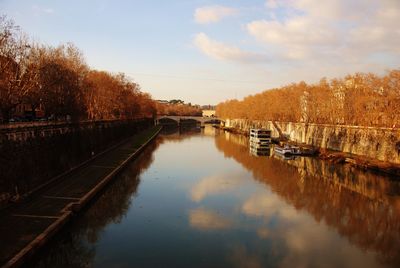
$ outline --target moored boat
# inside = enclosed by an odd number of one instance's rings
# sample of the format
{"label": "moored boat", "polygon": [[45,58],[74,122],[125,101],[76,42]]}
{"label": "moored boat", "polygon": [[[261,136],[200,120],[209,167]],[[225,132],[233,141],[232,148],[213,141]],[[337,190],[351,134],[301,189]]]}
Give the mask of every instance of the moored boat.
{"label": "moored boat", "polygon": [[250,148],[250,153],[253,155],[259,156],[263,155],[265,156],[269,156],[271,139],[271,131],[266,129],[250,129],[250,134],[249,132],[250,140],[249,138]]}
{"label": "moored boat", "polygon": [[259,144],[269,145],[271,142],[271,131],[266,129],[250,129],[250,135],[249,133],[250,139],[250,143]]}
{"label": "moored boat", "polygon": [[291,145],[286,144],[283,146],[275,145],[274,147],[274,151],[279,154],[286,155],[301,155],[301,151],[299,147],[295,146],[291,146]]}
{"label": "moored boat", "polygon": [[265,129],[250,129],[250,134],[249,132],[250,139],[254,139],[271,140],[271,130]]}

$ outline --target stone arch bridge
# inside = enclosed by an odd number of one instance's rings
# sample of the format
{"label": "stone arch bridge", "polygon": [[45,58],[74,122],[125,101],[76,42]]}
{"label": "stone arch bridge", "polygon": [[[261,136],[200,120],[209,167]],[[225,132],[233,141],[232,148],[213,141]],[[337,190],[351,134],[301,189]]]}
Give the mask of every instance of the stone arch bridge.
{"label": "stone arch bridge", "polygon": [[182,125],[186,123],[194,122],[199,123],[202,125],[207,124],[220,124],[223,120],[219,118],[215,117],[211,117],[191,116],[157,116],[156,120],[156,124],[167,125],[178,125],[178,126]]}

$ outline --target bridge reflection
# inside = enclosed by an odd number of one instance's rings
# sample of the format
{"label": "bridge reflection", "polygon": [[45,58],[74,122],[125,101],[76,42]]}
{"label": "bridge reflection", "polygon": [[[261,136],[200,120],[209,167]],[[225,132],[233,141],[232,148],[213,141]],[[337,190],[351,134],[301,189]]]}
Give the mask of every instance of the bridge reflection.
{"label": "bridge reflection", "polygon": [[241,136],[221,133],[215,140],[216,147],[227,157],[235,160],[245,168],[253,173],[254,178],[268,186],[297,210],[306,210],[317,222],[324,221],[328,225],[336,229],[339,234],[345,237],[352,243],[365,250],[377,252],[380,260],[384,263],[392,265],[400,264],[399,254],[400,250],[400,182],[392,181],[384,176],[358,170],[346,165],[336,165],[313,158],[300,158],[293,160],[285,161],[272,157],[254,157],[249,154],[247,138]]}

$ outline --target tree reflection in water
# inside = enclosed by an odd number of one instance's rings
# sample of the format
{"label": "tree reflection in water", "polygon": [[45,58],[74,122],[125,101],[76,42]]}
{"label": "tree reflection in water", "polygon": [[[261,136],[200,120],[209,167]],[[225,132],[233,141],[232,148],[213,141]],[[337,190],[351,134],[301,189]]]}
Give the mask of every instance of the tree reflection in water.
{"label": "tree reflection in water", "polygon": [[93,245],[98,241],[105,226],[111,223],[118,223],[121,221],[131,205],[131,197],[135,195],[140,181],[140,174],[150,166],[153,161],[153,153],[158,147],[162,143],[162,139],[156,139],[141,153],[140,157],[135,160],[130,164],[126,168],[106,189],[92,205],[83,213],[77,217],[73,223],[56,237],[46,249],[43,253],[38,255],[33,262],[35,267],[90,267],[96,254],[96,249]]}
{"label": "tree reflection in water", "polygon": [[[400,213],[399,183],[373,173],[359,171],[344,165],[335,165],[312,158],[300,158],[284,161],[273,157],[255,157],[249,154],[248,141],[245,137],[220,132],[214,137],[214,129],[208,129],[197,136],[198,130],[190,134],[168,132],[160,137],[108,187],[104,194],[63,233],[54,242],[40,258],[39,267],[138,266],[153,267],[157,266],[188,267],[268,267],[375,267],[390,266],[399,267]],[[157,158],[150,168],[142,173],[150,165],[153,157]],[[162,147],[153,153],[162,142]],[[170,163],[180,163],[178,167]]]}
{"label": "tree reflection in water", "polygon": [[[376,252],[380,262],[395,266],[400,264],[400,182],[391,180],[383,175],[361,171],[347,165],[336,165],[313,158],[298,158],[294,160],[284,161],[277,158],[254,157],[249,154],[247,146],[248,142],[245,137],[222,132],[215,140],[216,147],[223,153],[225,157],[232,158],[242,165],[246,169],[252,172],[255,179],[266,184],[275,192],[297,210],[307,211],[317,222],[324,221],[327,225],[335,228],[340,235],[346,237],[351,243],[364,250]],[[255,213],[249,204],[243,208],[250,213]]]}

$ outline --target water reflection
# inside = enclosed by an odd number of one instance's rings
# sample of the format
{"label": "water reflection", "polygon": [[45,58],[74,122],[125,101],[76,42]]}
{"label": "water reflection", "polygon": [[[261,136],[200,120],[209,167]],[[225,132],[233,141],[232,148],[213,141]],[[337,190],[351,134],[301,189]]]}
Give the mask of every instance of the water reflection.
{"label": "water reflection", "polygon": [[191,226],[197,229],[205,230],[209,230],[228,229],[232,226],[232,221],[228,220],[230,219],[225,218],[217,213],[203,208],[200,208],[196,209],[190,210],[189,217],[189,221]]}
{"label": "water reflection", "polygon": [[77,218],[70,230],[66,230],[56,237],[55,241],[40,254],[33,261],[36,267],[90,267],[94,261],[96,254],[95,244],[101,236],[105,226],[121,222],[125,216],[139,185],[140,181],[139,175],[150,166],[153,160],[153,153],[161,143],[158,139],[149,145],[142,153],[141,157],[131,163],[93,204],[90,208]]}
{"label": "water reflection", "polygon": [[398,267],[400,263],[400,219],[399,184],[382,176],[356,170],[348,166],[337,166],[311,158],[300,158],[285,160],[272,157],[257,157],[249,154],[247,138],[207,128],[203,130],[167,132],[158,138],[135,163],[130,166],[93,205],[38,258],[38,267],[365,267]]}
{"label": "water reflection", "polygon": [[[298,210],[307,211],[317,223],[321,222],[335,228],[340,235],[347,238],[351,243],[364,250],[367,254],[371,251],[378,253],[379,262],[395,265],[400,265],[400,183],[370,172],[363,172],[347,165],[336,165],[313,158],[297,158],[286,162],[276,158],[268,159],[256,158],[243,153],[247,146],[244,138],[232,134],[218,136],[215,141],[217,148],[223,152],[226,157],[231,157],[254,174],[254,178],[266,184],[279,195],[279,199],[264,193],[250,197],[244,204],[242,208],[245,214],[264,218],[267,222],[272,218],[280,217],[280,230],[286,218],[291,231],[281,231],[273,233],[286,233],[287,246],[291,248],[290,252],[297,252],[296,262],[307,256],[304,251],[310,248],[310,252],[319,251],[311,246],[314,245],[320,248],[324,243],[321,239],[330,240],[325,235],[325,231],[318,232],[322,225],[318,225],[318,229],[313,227],[313,221],[301,219]],[[291,204],[290,208],[284,204],[280,205],[282,199]],[[325,245],[329,253],[329,245]],[[271,233],[264,230],[263,234]]]}
{"label": "water reflection", "polygon": [[168,126],[170,127],[164,127],[161,131],[162,136],[164,137],[168,137],[168,140],[174,140],[174,138],[180,140],[190,137],[194,135],[198,135],[201,134],[202,130],[200,127],[174,127]]}
{"label": "water reflection", "polygon": [[214,175],[205,177],[201,179],[192,187],[191,192],[191,196],[193,201],[198,202],[202,201],[206,196],[214,194],[219,194],[227,191],[232,190],[240,186],[243,182],[241,174],[235,173],[227,173]]}

